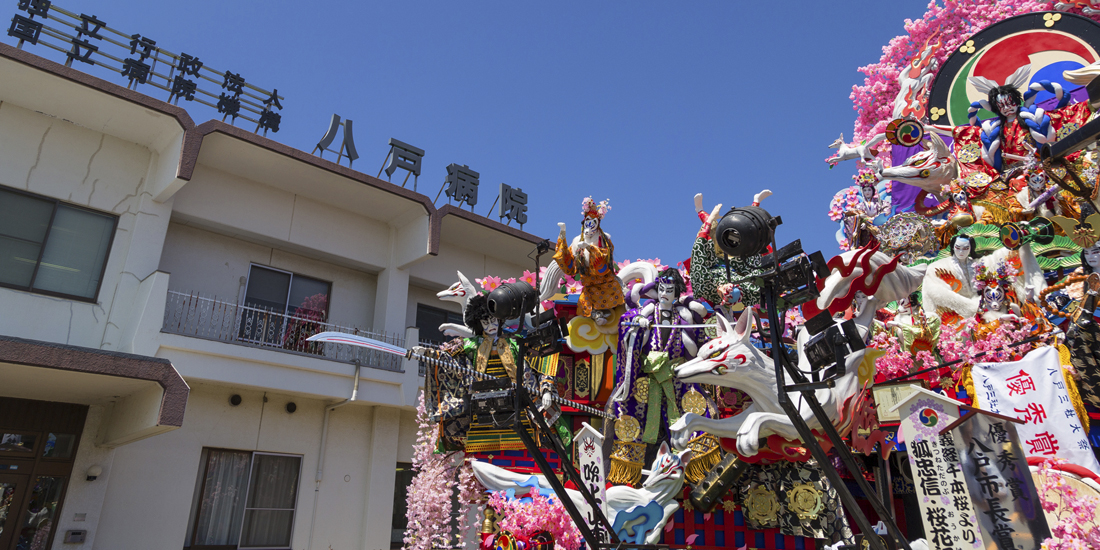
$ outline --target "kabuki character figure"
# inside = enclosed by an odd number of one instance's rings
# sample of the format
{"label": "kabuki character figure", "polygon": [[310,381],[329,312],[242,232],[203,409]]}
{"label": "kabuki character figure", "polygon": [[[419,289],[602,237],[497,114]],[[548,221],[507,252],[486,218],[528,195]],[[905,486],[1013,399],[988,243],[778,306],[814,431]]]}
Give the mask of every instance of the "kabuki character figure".
{"label": "kabuki character figure", "polygon": [[577,315],[594,319],[598,325],[613,324],[626,308],[621,284],[616,275],[616,265],[613,258],[614,246],[609,237],[601,228],[602,219],[610,208],[607,200],[596,203],[589,197],[582,202],[583,231],[570,245],[566,245],[566,229],[564,223],[559,223],[560,232],[554,259],[562,271],[584,285],[578,302]]}
{"label": "kabuki character figure", "polygon": [[860,204],[846,212],[846,216],[842,223],[845,236],[853,248],[869,245],[875,237],[876,227],[884,224],[887,220],[891,207],[891,202],[889,196],[884,199],[879,197],[876,187],[878,181],[873,173],[865,173],[860,175],[858,181],[860,188]]}
{"label": "kabuki character figure", "polygon": [[[1036,167],[1025,174],[1026,184],[1014,197],[1016,204],[1011,206],[1011,210],[1016,221],[1028,221],[1038,216],[1048,218],[1055,216],[1062,216],[1072,218],[1080,218],[1080,213],[1079,209],[1072,200],[1067,199],[1059,189],[1050,189],[1048,185],[1048,178],[1042,170]],[[1040,199],[1044,199],[1031,209],[1030,205]]]}
{"label": "kabuki character figure", "polygon": [[[987,94],[987,99],[973,102],[969,110],[969,125],[952,128],[943,126],[929,125],[925,128],[954,137],[954,148],[962,169],[961,176],[970,187],[984,187],[998,177],[1011,163],[1026,160],[1040,145],[1056,141],[1060,132],[1075,130],[1084,124],[1091,113],[1087,101],[1070,105],[1070,97],[1057,82],[1043,80],[1029,84],[1031,76],[1031,65],[1023,65],[1007,78],[1003,85],[980,76],[969,77],[970,83],[980,92]],[[1038,94],[1045,90],[1055,96],[1057,103],[1053,110],[1047,111],[1033,104]],[[993,112],[997,117],[981,121],[976,117],[981,108]]]}
{"label": "kabuki character figure", "polygon": [[[486,295],[478,294],[468,300],[464,313],[464,323],[474,333],[474,337],[462,339],[459,347],[450,349],[451,354],[464,366],[497,378],[507,378],[514,383],[521,383],[530,393],[550,422],[556,420],[560,411],[551,399],[556,393],[555,378],[526,367],[523,381],[517,381],[517,364],[525,359],[520,356],[518,342],[502,333],[500,320],[490,315]],[[457,420],[459,415],[469,415],[467,401],[444,394],[436,398],[450,407],[443,426],[444,444],[454,447],[463,446],[466,452],[489,452],[526,449],[520,437],[511,428],[471,427],[463,434],[459,428],[449,426],[446,419],[454,419],[458,426],[465,427],[469,425],[469,419]],[[449,392],[445,384],[429,384],[428,390]],[[558,429],[559,435],[565,435],[565,443],[569,445],[568,430],[564,434]],[[528,420],[524,417],[523,422],[533,434]],[[431,349],[419,351],[431,353]]]}
{"label": "kabuki character figure", "polygon": [[689,296],[684,296],[686,285],[679,271],[674,268],[668,268],[661,272],[655,281],[646,285],[641,291],[642,297],[650,300],[644,306],[628,311],[621,319],[618,364],[625,367],[617,369],[615,400],[620,401],[620,411],[639,419],[643,427],[642,441],[652,445],[659,441],[662,426],[675,422],[681,415],[680,403],[689,387],[675,379],[673,371],[676,366],[694,357],[706,337],[702,328],[676,328],[682,325],[696,325],[702,323],[708,315],[705,305]]}
{"label": "kabuki character figure", "polygon": [[922,293],[924,312],[930,317],[942,318],[946,324],[954,324],[966,318],[972,318],[977,314],[980,298],[973,284],[977,243],[973,237],[959,234],[952,237],[949,243],[950,256],[931,263],[926,270],[922,287]]}

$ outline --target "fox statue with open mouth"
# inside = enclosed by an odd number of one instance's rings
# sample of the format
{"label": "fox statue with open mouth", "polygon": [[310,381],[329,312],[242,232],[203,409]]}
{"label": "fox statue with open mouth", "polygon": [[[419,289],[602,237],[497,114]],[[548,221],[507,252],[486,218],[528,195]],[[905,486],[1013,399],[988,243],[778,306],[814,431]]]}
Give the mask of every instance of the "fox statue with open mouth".
{"label": "fox statue with open mouth", "polygon": [[[685,448],[695,431],[703,431],[722,438],[736,439],[736,450],[743,457],[753,457],[761,451],[760,440],[775,434],[787,440],[800,440],[799,433],[777,400],[778,390],[774,361],[749,342],[751,315],[743,314],[734,326],[718,315],[717,337],[701,347],[695,359],[678,366],[674,373],[683,383],[699,383],[739,389],[752,397],[752,403],[740,413],[729,418],[713,419],[687,412],[669,428],[674,448]],[[818,300],[802,305],[807,318],[818,312],[828,310],[834,315],[854,304],[857,308],[853,320],[861,335],[866,338],[875,312],[885,304],[906,296],[920,286],[924,269],[898,266],[897,259],[877,251],[877,245],[871,245],[836,256],[829,263],[830,275],[818,283],[820,294]],[[834,387],[817,390],[815,396],[838,431],[843,434],[851,422],[857,395],[861,388],[858,371],[866,350],[849,353],[845,360],[845,373],[834,380]],[[800,415],[811,429],[818,430],[821,424],[797,392],[790,392],[791,400],[797,404]],[[806,373],[812,369],[803,349],[811,336],[803,327],[797,332],[798,368]]]}

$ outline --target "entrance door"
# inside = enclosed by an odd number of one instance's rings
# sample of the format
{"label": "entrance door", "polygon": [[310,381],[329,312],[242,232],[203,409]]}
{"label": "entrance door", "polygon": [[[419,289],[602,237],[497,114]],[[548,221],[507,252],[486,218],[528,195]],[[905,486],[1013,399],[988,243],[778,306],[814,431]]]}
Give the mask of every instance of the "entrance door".
{"label": "entrance door", "polygon": [[22,505],[29,480],[29,476],[15,475],[6,475],[0,475],[0,549],[6,549],[11,547],[12,541],[19,530],[17,523],[22,509]]}
{"label": "entrance door", "polygon": [[89,407],[82,405],[26,400],[0,397],[0,550],[47,550],[56,536],[57,522]]}

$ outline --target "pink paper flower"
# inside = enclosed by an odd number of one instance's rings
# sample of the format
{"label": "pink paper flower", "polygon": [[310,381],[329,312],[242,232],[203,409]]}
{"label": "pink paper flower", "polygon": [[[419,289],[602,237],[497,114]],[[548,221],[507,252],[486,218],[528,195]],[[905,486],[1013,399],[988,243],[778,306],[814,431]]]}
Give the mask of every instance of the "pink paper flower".
{"label": "pink paper flower", "polygon": [[536,285],[536,274],[532,272],[525,270],[523,274],[519,279],[519,280],[527,283],[533,287]]}
{"label": "pink paper flower", "polygon": [[480,284],[485,291],[490,292],[494,290],[500,286],[502,282],[500,277],[488,276],[484,278],[474,280]]}

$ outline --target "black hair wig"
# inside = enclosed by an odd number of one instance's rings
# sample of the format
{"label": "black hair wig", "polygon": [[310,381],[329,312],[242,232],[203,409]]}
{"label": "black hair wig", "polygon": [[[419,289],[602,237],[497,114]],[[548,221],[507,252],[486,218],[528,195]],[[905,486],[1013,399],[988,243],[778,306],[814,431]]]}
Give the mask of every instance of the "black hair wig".
{"label": "black hair wig", "polygon": [[483,333],[482,321],[487,320],[491,317],[488,307],[486,295],[478,293],[469,299],[464,311],[463,320],[465,325],[473,331],[476,335],[481,336]]}
{"label": "black hair wig", "polygon": [[956,234],[950,239],[948,248],[949,250],[949,255],[953,255],[955,245],[958,239],[963,238],[968,240],[971,248],[969,258],[974,259],[978,257],[977,243],[975,238],[968,235]]}

